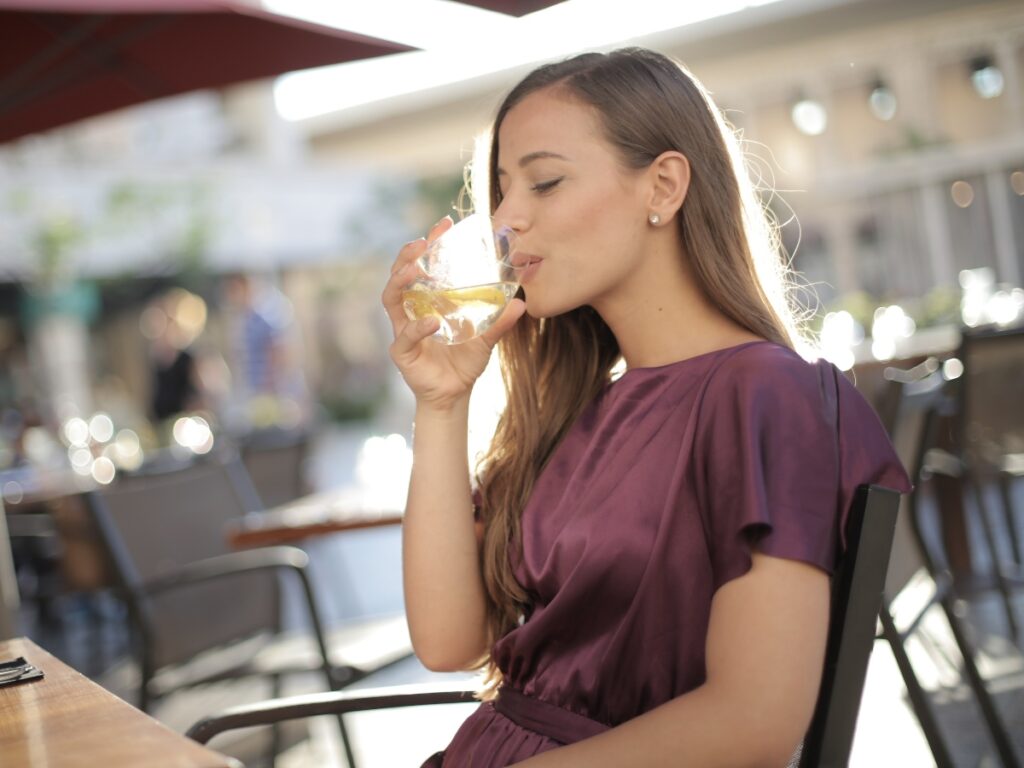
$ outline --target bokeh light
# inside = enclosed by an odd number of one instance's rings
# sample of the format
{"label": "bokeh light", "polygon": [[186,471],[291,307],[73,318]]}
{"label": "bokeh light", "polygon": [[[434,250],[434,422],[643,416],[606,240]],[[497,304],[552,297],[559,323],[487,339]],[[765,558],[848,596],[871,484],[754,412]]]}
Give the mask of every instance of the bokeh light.
{"label": "bokeh light", "polygon": [[959,180],[951,184],[950,193],[954,203],[961,208],[968,208],[973,203],[975,195],[973,188],[967,181]]}
{"label": "bokeh light", "polygon": [[983,66],[976,67],[971,75],[971,80],[977,94],[985,99],[997,98],[1003,93],[1005,81],[1002,71],[991,63],[987,63]]}
{"label": "bokeh light", "polygon": [[20,503],[24,497],[23,489],[20,483],[13,481],[5,482],[0,493],[4,501],[13,504]]}
{"label": "bokeh light", "polygon": [[793,106],[791,114],[794,125],[803,133],[810,136],[822,135],[827,127],[827,113],[824,105],[815,100],[804,98],[799,101]]}
{"label": "bokeh light", "polygon": [[902,307],[895,305],[877,307],[874,314],[871,334],[872,340],[871,351],[874,358],[878,360],[888,360],[896,356],[898,342],[913,335],[916,331],[916,323],[905,311]]}
{"label": "bokeh light", "polygon": [[1019,196],[1024,196],[1024,171],[1017,170],[1011,173],[1010,178],[1010,184],[1014,193]]}
{"label": "bokeh light", "polygon": [[957,358],[953,357],[948,359],[942,365],[943,375],[946,379],[951,381],[957,379],[963,375],[964,369],[963,363]]}
{"label": "bokeh light", "polygon": [[823,320],[822,327],[819,340],[822,356],[841,370],[850,370],[855,362],[854,348],[863,340],[863,329],[856,321],[850,313],[846,311],[828,313]]}
{"label": "bokeh light", "polygon": [[92,478],[98,483],[105,485],[110,484],[113,480],[116,474],[116,469],[114,463],[107,457],[101,456],[92,463],[91,472]]}
{"label": "bokeh light", "polygon": [[879,120],[886,121],[890,121],[895,117],[897,110],[897,100],[895,95],[891,89],[883,83],[877,83],[870,93],[869,100],[869,106],[871,111]]}
{"label": "bokeh light", "polygon": [[368,504],[377,508],[390,509],[399,509],[405,506],[409,478],[412,466],[412,451],[405,438],[399,434],[390,434],[386,436],[372,436],[366,439],[361,447],[357,458],[355,476]]}
{"label": "bokeh light", "polygon": [[65,422],[62,432],[67,443],[72,446],[84,447],[88,444],[89,436],[89,426],[87,422],[80,417],[72,417]]}
{"label": "bokeh light", "polygon": [[99,443],[106,443],[112,439],[114,432],[114,427],[112,419],[106,413],[97,413],[89,420],[89,434],[92,439]]}
{"label": "bokeh light", "polygon": [[172,434],[175,441],[178,445],[200,455],[209,453],[212,449],[214,444],[214,435],[207,421],[199,416],[184,416],[175,421],[172,428]]}

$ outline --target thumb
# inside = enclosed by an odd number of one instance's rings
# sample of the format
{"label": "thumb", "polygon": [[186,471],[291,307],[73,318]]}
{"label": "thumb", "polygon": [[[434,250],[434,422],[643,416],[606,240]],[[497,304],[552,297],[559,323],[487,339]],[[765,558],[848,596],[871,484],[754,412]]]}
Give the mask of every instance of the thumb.
{"label": "thumb", "polygon": [[522,299],[514,298],[508,304],[498,319],[481,337],[492,349],[497,343],[519,320],[525,314],[526,304]]}

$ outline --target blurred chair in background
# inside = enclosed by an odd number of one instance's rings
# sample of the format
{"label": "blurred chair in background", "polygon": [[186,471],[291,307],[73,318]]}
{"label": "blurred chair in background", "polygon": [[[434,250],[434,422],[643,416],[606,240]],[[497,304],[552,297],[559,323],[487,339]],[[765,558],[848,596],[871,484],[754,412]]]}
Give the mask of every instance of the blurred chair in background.
{"label": "blurred chair in background", "polygon": [[[140,671],[139,704],[145,711],[156,700],[177,690],[244,676],[261,676],[270,680],[270,695],[279,695],[282,674],[319,670],[328,689],[338,689],[412,653],[403,616],[351,624],[328,634],[321,623],[318,602],[306,568],[309,559],[302,550],[288,546],[231,552],[224,536],[227,523],[248,511],[237,479],[247,477],[240,463],[210,459],[165,473],[124,476],[112,485],[87,496],[126,601],[135,634],[135,652]],[[298,583],[308,618],[308,633],[283,626],[283,601],[290,593],[279,577],[288,572]],[[343,742],[348,750],[348,737],[339,718]],[[258,649],[240,642],[253,637]],[[276,737],[271,749],[277,751]]]}
{"label": "blurred chair in background", "polygon": [[[954,766],[949,747],[950,734],[941,727],[933,703],[911,658],[910,649],[934,647],[930,631],[934,623],[933,608],[939,607],[961,657],[960,679],[969,686],[1002,765],[1008,768],[1019,765],[1008,732],[976,663],[976,650],[955,598],[953,577],[941,543],[936,539],[941,522],[924,520],[927,510],[937,510],[939,506],[924,504],[925,494],[934,487],[934,478],[943,475],[962,476],[962,463],[938,447],[938,426],[952,414],[957,404],[937,363],[917,367],[911,372],[893,372],[890,377],[891,387],[897,394],[889,416],[892,441],[915,486],[911,494],[904,497],[904,506],[898,520],[880,615],[883,637],[888,641],[904,682],[913,712],[918,720],[938,768]],[[956,662],[943,658],[952,666]]]}
{"label": "blurred chair in background", "polygon": [[306,464],[312,439],[311,433],[306,429],[290,429],[271,427],[250,432],[238,439],[237,446],[242,462],[258,496],[263,508],[276,507],[308,494],[311,490],[306,475]]}
{"label": "blurred chair in background", "polygon": [[[991,560],[991,571],[1002,600],[1012,636],[1019,644],[1021,636],[1013,604],[1013,591],[1024,586],[1024,562],[1018,528],[1020,510],[1015,508],[1014,497],[1015,486],[1024,475],[1024,326],[1006,329],[968,329],[964,331],[958,355],[965,371],[958,383],[958,406],[957,435],[965,471],[965,480],[975,507]],[[1002,513],[993,516],[993,508]]]}
{"label": "blurred chair in background", "polygon": [[19,589],[25,611],[26,630],[87,675],[99,674],[105,665],[113,663],[124,648],[124,618],[120,603],[111,595],[115,581],[82,498],[71,487],[52,489],[38,488],[6,500],[6,520],[12,547]]}

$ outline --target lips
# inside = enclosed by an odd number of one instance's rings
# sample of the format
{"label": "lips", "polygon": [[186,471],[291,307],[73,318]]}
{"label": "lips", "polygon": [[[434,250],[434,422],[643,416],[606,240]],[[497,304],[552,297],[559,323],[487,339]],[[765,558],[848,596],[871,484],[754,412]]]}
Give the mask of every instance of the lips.
{"label": "lips", "polygon": [[529,282],[537,272],[539,269],[543,260],[539,257],[529,256],[524,264],[520,274],[520,283],[525,284]]}
{"label": "lips", "polygon": [[519,270],[519,282],[524,283],[530,279],[541,267],[542,258],[528,253],[518,253],[513,258],[513,263]]}
{"label": "lips", "polygon": [[539,257],[531,254],[515,252],[512,257],[512,265],[517,268],[523,268],[543,260]]}

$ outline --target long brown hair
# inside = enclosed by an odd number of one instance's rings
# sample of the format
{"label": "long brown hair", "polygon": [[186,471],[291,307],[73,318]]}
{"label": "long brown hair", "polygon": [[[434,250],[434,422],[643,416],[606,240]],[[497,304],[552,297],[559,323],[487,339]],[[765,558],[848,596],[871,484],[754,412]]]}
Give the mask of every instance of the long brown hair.
{"label": "long brown hair", "polygon": [[[676,150],[687,156],[692,170],[689,191],[677,217],[684,249],[699,287],[722,313],[756,335],[794,348],[800,341],[778,241],[744,169],[735,137],[705,90],[679,63],[649,50],[629,48],[607,54],[589,53],[538,68],[513,88],[499,108],[492,128],[487,177],[491,211],[502,201],[497,181],[498,132],[508,112],[530,94],[551,86],[596,110],[607,138],[630,169],[644,168],[665,151]],[[596,311],[585,306],[555,317],[538,320],[525,315],[498,344],[507,401],[490,447],[476,467],[485,531],[481,557],[488,598],[488,620],[492,641],[512,630],[531,600],[514,576],[511,555],[521,556],[520,518],[539,474],[562,438],[587,404],[605,387],[621,354],[615,337]],[[493,694],[502,679],[493,659],[488,658],[487,696]]]}

